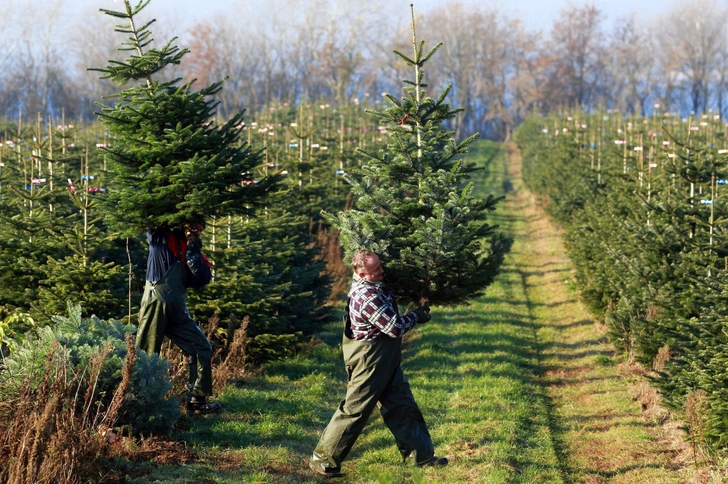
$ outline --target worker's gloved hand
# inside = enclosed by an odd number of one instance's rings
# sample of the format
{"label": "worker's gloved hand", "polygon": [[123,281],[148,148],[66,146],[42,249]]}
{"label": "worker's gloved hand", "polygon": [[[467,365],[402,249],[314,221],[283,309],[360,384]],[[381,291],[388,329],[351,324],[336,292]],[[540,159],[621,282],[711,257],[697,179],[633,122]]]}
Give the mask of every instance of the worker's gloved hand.
{"label": "worker's gloved hand", "polygon": [[429,313],[429,305],[426,307],[423,305],[414,310],[414,311],[417,315],[418,318],[417,323],[419,324],[423,324],[429,321],[430,321],[431,317]]}
{"label": "worker's gloved hand", "polygon": [[190,239],[188,236],[187,253],[187,257],[188,261],[193,256],[201,254],[202,242],[199,237]]}

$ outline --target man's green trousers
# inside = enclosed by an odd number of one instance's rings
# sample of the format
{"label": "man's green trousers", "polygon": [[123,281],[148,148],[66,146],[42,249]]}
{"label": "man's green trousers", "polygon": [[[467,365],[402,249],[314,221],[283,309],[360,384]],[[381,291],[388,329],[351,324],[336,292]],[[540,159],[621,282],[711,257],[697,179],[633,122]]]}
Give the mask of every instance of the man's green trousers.
{"label": "man's green trousers", "polygon": [[371,341],[350,340],[345,334],[342,347],[348,379],[346,396],[333,415],[313,453],[312,464],[322,468],[339,467],[348,454],[364,427],[375,406],[378,405],[384,422],[395,437],[398,448],[404,459],[412,459],[417,465],[431,460],[434,455],[434,448],[426,424],[401,367],[401,338],[381,337]]}
{"label": "man's green trousers", "polygon": [[207,338],[189,314],[186,304],[187,289],[185,285],[186,275],[186,267],[180,262],[174,262],[160,280],[155,283],[147,281],[140,308],[139,325],[136,340],[136,347],[145,350],[148,354],[159,353],[165,335],[185,353],[190,356],[190,388],[193,396],[207,396],[212,394],[212,377],[211,368],[212,346]]}

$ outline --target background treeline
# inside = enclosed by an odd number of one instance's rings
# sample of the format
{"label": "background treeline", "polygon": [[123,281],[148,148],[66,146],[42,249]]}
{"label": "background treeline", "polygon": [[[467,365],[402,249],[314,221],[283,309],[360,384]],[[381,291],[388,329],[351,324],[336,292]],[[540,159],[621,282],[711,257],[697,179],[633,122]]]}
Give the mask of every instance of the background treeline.
{"label": "background treeline", "polygon": [[728,442],[728,352],[728,309],[726,287],[728,280],[728,191],[728,127],[715,112],[682,119],[664,112],[647,118],[610,112],[586,114],[575,110],[567,114],[529,118],[515,135],[523,154],[524,178],[529,188],[541,196],[549,212],[564,225],[570,254],[576,266],[576,284],[584,300],[607,323],[610,337],[617,348],[654,371],[651,376],[669,406],[684,413],[693,443],[708,448],[725,447]]}
{"label": "background treeline", "polygon": [[[649,115],[655,104],[668,111],[703,112],[711,105],[725,115],[728,90],[728,9],[723,1],[680,1],[668,12],[649,18],[635,16],[609,20],[596,6],[567,6],[546,33],[528,31],[518,19],[501,13],[494,6],[448,1],[418,15],[418,27],[433,42],[444,41],[443,53],[427,65],[430,85],[439,89],[449,82],[454,85],[452,105],[466,109],[453,124],[459,139],[475,132],[494,139],[505,139],[529,114],[545,114],[567,106],[592,108],[598,106]],[[191,25],[181,40],[191,51],[177,73],[186,79],[198,78],[200,87],[228,76],[220,98],[220,116],[227,117],[244,107],[254,112],[268,105],[324,99],[342,106],[367,99],[377,103],[383,91],[394,92],[405,74],[390,55],[392,48],[404,49],[408,40],[406,12],[392,12],[392,6],[381,0],[366,2],[324,0],[307,2],[274,0],[261,12],[235,11],[213,18],[204,18]],[[104,66],[109,58],[119,58],[117,36],[110,35],[109,20],[94,7],[71,19],[60,2],[48,3],[5,1],[0,28],[0,114],[15,116],[20,108],[26,113],[59,116],[62,107],[71,119],[91,119],[95,102],[116,89],[86,68]],[[170,32],[179,35],[172,11],[161,16]],[[158,28],[157,39],[171,38]]]}

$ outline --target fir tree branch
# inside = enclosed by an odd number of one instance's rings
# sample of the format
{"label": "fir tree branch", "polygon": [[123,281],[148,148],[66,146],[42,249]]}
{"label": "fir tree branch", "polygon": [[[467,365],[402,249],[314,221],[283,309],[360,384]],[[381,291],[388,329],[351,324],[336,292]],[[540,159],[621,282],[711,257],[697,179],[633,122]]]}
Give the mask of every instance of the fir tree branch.
{"label": "fir tree branch", "polygon": [[397,50],[393,50],[393,53],[400,57],[400,58],[406,62],[408,66],[412,66],[416,64],[416,62],[412,60],[408,57],[402,53]]}

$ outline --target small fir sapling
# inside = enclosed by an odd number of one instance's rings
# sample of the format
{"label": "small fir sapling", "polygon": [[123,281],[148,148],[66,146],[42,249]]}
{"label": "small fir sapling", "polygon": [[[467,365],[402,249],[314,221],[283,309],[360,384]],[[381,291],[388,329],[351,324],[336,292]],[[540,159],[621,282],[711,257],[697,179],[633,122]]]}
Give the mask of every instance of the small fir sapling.
{"label": "small fir sapling", "polygon": [[[14,408],[18,406],[21,386],[39,387],[48,372],[48,365],[68,365],[77,374],[89,378],[87,368],[94,355],[100,351],[107,352],[95,382],[85,380],[78,393],[83,396],[89,385],[93,387],[93,401],[85,404],[104,410],[110,403],[115,391],[122,379],[122,370],[127,352],[126,336],[135,331],[134,327],[114,320],[101,320],[94,316],[87,318],[82,317],[81,307],[69,302],[67,306],[67,316],[54,316],[52,325],[37,328],[34,335],[16,342],[13,353],[3,359],[6,368],[3,383],[0,387],[0,396]],[[117,416],[116,425],[129,426],[133,432],[147,435],[151,433],[169,433],[180,416],[179,405],[175,398],[168,395],[171,388],[168,375],[169,363],[155,355],[149,356],[139,351],[135,360],[133,373]]]}

